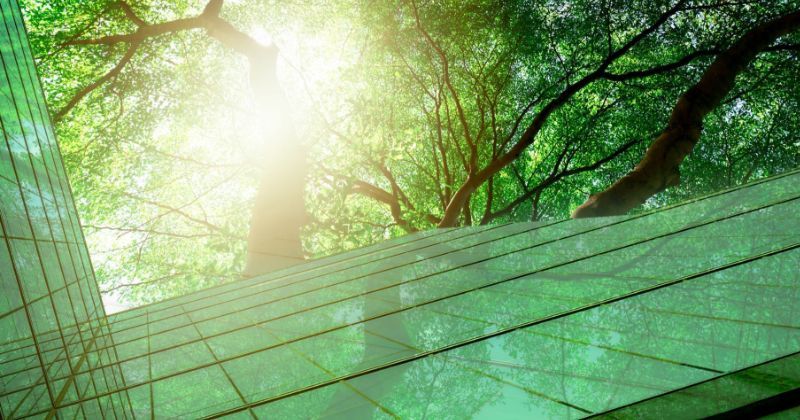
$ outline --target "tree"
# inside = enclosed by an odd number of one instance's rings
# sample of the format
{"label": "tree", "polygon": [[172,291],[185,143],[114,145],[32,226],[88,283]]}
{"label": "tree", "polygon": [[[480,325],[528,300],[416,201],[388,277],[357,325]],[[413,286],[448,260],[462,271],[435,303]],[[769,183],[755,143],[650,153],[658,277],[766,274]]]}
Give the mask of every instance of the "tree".
{"label": "tree", "polygon": [[[736,78],[756,56],[760,52],[769,47],[777,38],[800,29],[800,10],[756,26],[718,56],[705,72],[699,82],[693,86],[680,98],[671,115],[667,127],[648,149],[644,157],[634,170],[616,182],[606,190],[593,196],[573,213],[573,217],[580,217],[623,214],[642,203],[648,198],[668,187],[679,184],[679,166],[695,146],[700,137],[703,119],[718,106],[728,93],[733,89]],[[772,47],[798,50],[799,45]]]}
{"label": "tree", "polygon": [[[631,2],[595,0],[512,2],[495,0],[378,2],[357,0],[314,6],[258,1],[89,3],[57,9],[33,2],[27,5],[32,36],[72,178],[95,249],[127,239],[98,263],[100,280],[132,300],[154,299],[235,277],[245,262],[246,237],[261,228],[248,229],[246,213],[254,207],[264,165],[264,146],[247,138],[298,138],[310,152],[306,201],[310,219],[303,238],[306,253],[318,255],[370,243],[385,237],[432,228],[566,217],[592,191],[622,178],[645,152],[646,141],[662,131],[673,108],[669,105],[731,50],[731,34],[743,34],[798,9],[797,1],[672,0]],[[651,197],[645,194],[632,205],[657,206],[798,166],[797,34],[793,32],[757,48],[764,51],[737,71],[737,82],[721,93],[714,111],[704,115],[704,139],[682,165],[683,183]],[[275,65],[288,100],[257,105],[275,85]],[[276,122],[294,121],[297,133],[251,111],[263,106],[284,114]],[[259,28],[270,33],[282,52],[255,44]],[[301,190],[302,169],[297,177],[280,177],[278,186],[294,180],[293,192]],[[284,158],[279,174],[297,166]],[[243,76],[262,75],[261,82]]]}
{"label": "tree", "polygon": [[135,31],[96,38],[83,38],[78,34],[61,45],[65,47],[74,46],[101,45],[112,46],[125,43],[127,49],[117,64],[102,76],[75,93],[65,105],[55,113],[54,120],[59,121],[80,101],[99,86],[118,75],[146,40],[167,34],[194,29],[204,29],[207,34],[229,48],[246,57],[249,63],[251,85],[264,117],[270,119],[268,149],[264,156],[264,172],[256,199],[248,241],[248,256],[245,271],[246,275],[253,275],[289,265],[303,259],[299,230],[304,221],[303,186],[305,170],[295,171],[295,176],[275,183],[280,174],[291,173],[291,168],[304,168],[305,162],[304,155],[296,143],[296,139],[286,116],[287,103],[281,90],[276,75],[277,48],[273,45],[264,45],[242,32],[219,16],[224,0],[210,0],[200,14],[194,17],[153,24],[148,23],[139,17],[128,2],[121,0],[105,6],[106,11],[110,8],[120,9],[126,18],[137,27]]}

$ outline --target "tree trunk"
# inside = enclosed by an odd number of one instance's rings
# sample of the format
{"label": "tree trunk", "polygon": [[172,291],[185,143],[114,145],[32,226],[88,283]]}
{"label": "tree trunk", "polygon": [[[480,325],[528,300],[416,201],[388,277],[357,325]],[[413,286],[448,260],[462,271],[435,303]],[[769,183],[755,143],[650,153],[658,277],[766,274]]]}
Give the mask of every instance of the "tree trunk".
{"label": "tree trunk", "polygon": [[666,188],[677,185],[680,179],[679,166],[688,154],[692,151],[700,136],[704,117],[716,108],[733,87],[736,76],[744,70],[759,53],[780,37],[800,28],[800,10],[757,26],[748,32],[728,49],[720,54],[705,72],[700,81],[686,92],[678,101],[670,117],[667,128],[655,139],[640,162],[635,168],[604,191],[593,195],[573,212],[572,218],[606,216],[624,214]]}
{"label": "tree trunk", "polygon": [[307,219],[304,200],[304,191],[307,172],[306,152],[293,129],[287,100],[278,83],[275,72],[276,52],[272,49],[265,49],[265,53],[257,57],[249,56],[252,87],[263,119],[264,143],[262,174],[253,209],[248,241],[247,261],[244,274],[250,277],[296,264],[304,261],[300,231]]}

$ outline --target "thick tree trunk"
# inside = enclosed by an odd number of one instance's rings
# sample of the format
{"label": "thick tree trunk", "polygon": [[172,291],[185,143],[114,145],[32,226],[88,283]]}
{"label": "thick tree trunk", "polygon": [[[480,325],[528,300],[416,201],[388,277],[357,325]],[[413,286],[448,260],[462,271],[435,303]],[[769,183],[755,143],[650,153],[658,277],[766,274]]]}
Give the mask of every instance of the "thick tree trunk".
{"label": "thick tree trunk", "polygon": [[616,215],[624,214],[644,202],[649,198],[668,187],[677,185],[680,179],[679,166],[694,147],[701,135],[703,118],[717,107],[734,86],[736,76],[744,70],[761,51],[768,47],[778,38],[800,28],[800,10],[765,23],[749,31],[728,49],[720,54],[705,72],[700,81],[686,92],[678,101],[670,117],[667,128],[659,135],[647,150],[644,157],[633,170],[604,191],[593,195],[573,212],[572,217],[577,218]]}
{"label": "thick tree trunk", "polygon": [[287,100],[277,81],[275,70],[275,49],[265,49],[263,55],[249,56],[252,87],[263,118],[264,142],[261,179],[253,209],[248,241],[247,261],[244,275],[252,276],[294,265],[304,260],[300,232],[307,219],[304,200],[304,191],[307,172],[306,152],[293,129]]}
{"label": "thick tree trunk", "polygon": [[128,33],[88,39],[72,39],[63,45],[107,45],[128,44],[127,52],[116,66],[102,77],[79,91],[53,118],[57,121],[65,115],[83,98],[101,85],[119,74],[146,40],[158,36],[193,29],[205,29],[209,35],[227,47],[247,57],[249,62],[252,88],[263,119],[265,146],[261,163],[263,173],[252,213],[251,225],[248,240],[248,253],[245,275],[256,275],[301,262],[303,257],[300,235],[300,229],[306,220],[304,200],[304,190],[307,171],[306,154],[299,142],[291,124],[287,101],[277,81],[276,74],[277,47],[261,44],[219,16],[224,0],[209,0],[203,12],[198,16],[154,24],[150,24],[139,18],[127,2],[121,1],[109,5],[105,11],[112,7],[120,7],[137,29]]}

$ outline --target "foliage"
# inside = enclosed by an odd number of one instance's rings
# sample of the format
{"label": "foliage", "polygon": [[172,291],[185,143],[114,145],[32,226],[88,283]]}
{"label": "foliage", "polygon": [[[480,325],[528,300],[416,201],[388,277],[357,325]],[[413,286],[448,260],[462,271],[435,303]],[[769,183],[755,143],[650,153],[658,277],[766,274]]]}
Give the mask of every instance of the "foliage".
{"label": "foliage", "polygon": [[[292,105],[293,121],[310,154],[312,172],[305,199],[312,219],[304,234],[308,255],[317,256],[444,224],[464,225],[564,218],[592,192],[605,187],[636,165],[653,136],[662,130],[679,95],[694,83],[719,51],[756,24],[800,7],[794,0],[686,0],[664,23],[646,31],[677,2],[604,0],[518,1],[497,0],[284,2],[245,0],[225,2],[221,16],[247,35],[265,41],[265,33],[280,47],[279,77]],[[257,187],[261,138],[244,58],[215,41],[201,28],[148,38],[120,72],[99,85],[58,120],[57,130],[102,287],[129,304],[148,302],[237,277],[243,263],[250,208]],[[763,53],[739,78],[734,92],[706,121],[702,139],[682,168],[682,183],[652,198],[645,206],[659,206],[793,168],[800,164],[798,41],[797,34],[780,39],[777,47]],[[28,0],[23,4],[51,110],[57,116],[81,90],[103,77],[123,59],[127,45],[65,45],[72,41],[135,31],[137,26],[117,2]],[[134,13],[150,24],[199,15],[207,2],[147,0],[130,4]],[[561,96],[644,32],[645,36],[610,63],[603,73],[562,101]],[[527,129],[556,102],[537,133],[518,155],[512,151]],[[511,152],[514,159],[477,183],[478,174]],[[461,190],[466,191],[466,205],[447,208]],[[450,213],[458,216],[452,224],[442,222]]]}

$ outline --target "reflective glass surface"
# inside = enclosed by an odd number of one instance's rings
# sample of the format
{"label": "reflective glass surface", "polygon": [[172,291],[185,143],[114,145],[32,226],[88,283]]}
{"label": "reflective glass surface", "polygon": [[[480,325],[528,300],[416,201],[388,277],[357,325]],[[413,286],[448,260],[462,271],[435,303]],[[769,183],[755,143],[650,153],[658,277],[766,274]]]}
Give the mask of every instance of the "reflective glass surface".
{"label": "reflective glass surface", "polygon": [[0,0],[0,129],[0,412],[3,418],[54,416],[58,418],[373,418],[502,418],[651,417],[690,418],[743,412],[765,401],[781,401],[800,388],[800,174],[795,171],[657,210],[632,216],[435,230],[402,237],[255,277],[225,284],[106,317],[16,1]]}

